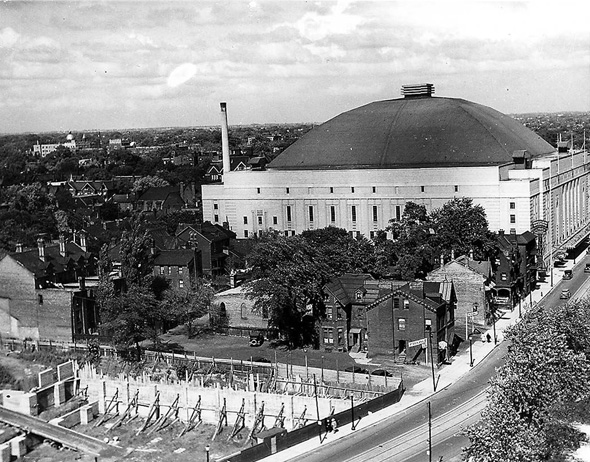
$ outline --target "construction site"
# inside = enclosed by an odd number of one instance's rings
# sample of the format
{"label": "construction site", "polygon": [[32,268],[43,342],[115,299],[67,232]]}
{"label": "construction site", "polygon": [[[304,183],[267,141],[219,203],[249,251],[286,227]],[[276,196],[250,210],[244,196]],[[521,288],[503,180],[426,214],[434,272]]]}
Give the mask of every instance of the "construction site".
{"label": "construction site", "polygon": [[45,461],[90,460],[117,460],[123,458],[133,461],[196,460],[225,461],[256,460],[332,430],[398,401],[403,394],[404,384],[401,378],[263,362],[227,360],[160,353],[151,357],[150,366],[137,375],[126,372],[113,373],[88,364],[80,367],[74,360],[39,372],[36,384],[28,390],[3,390],[0,395],[0,462],[27,457],[28,453],[41,455]]}

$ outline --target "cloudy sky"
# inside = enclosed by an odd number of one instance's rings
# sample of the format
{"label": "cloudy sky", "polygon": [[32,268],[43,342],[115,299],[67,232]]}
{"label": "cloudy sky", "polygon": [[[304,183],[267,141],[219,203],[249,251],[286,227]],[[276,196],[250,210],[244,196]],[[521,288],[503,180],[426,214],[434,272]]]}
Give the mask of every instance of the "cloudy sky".
{"label": "cloudy sky", "polygon": [[590,110],[590,1],[542,1],[356,1],[342,2],[229,0],[221,1],[158,1],[0,2],[0,133],[117,128],[214,125],[219,123],[219,101],[227,101],[229,124],[300,122],[323,122],[342,112],[373,101],[399,97],[401,84],[429,82],[435,84],[437,95],[464,98],[509,113]]}

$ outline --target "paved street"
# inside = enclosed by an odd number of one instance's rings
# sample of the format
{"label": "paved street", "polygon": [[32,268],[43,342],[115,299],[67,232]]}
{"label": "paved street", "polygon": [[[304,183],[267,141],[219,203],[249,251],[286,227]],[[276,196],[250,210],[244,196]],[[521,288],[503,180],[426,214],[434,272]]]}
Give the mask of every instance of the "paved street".
{"label": "paved street", "polygon": [[[345,461],[358,462],[367,460],[421,462],[427,460],[428,438],[428,413],[427,402],[431,402],[432,420],[432,460],[437,461],[441,455],[445,462],[459,461],[462,446],[468,445],[468,440],[458,434],[462,428],[477,421],[481,411],[485,406],[485,390],[489,381],[502,361],[508,345],[502,341],[504,331],[519,319],[519,306],[512,311],[507,311],[496,324],[496,330],[499,340],[498,344],[476,341],[473,345],[474,368],[470,367],[469,349],[462,350],[454,359],[453,363],[434,371],[438,378],[437,392],[433,393],[432,377],[408,389],[400,402],[386,409],[368,416],[359,422],[354,431],[349,426],[340,428],[337,434],[329,434],[321,444],[317,438],[265,459],[268,462],[291,460],[311,462]],[[553,287],[549,278],[533,293],[532,302],[547,305],[566,302],[558,297],[562,288],[569,288],[574,299],[583,296],[590,286],[590,279],[583,272],[583,267],[590,259],[584,254],[577,259],[573,280],[562,281],[563,271],[574,267],[574,261],[569,259],[564,267],[553,269]],[[520,306],[521,313],[530,308],[530,298]]]}

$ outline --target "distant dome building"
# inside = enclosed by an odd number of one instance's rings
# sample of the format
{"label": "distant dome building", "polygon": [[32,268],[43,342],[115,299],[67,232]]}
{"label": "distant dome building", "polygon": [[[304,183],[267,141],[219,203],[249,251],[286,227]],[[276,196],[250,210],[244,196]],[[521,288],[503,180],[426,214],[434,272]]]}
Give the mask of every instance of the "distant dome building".
{"label": "distant dome building", "polygon": [[[455,197],[469,197],[485,208],[491,230],[521,233],[529,230],[537,233],[541,241],[553,244],[545,246],[545,253],[563,251],[578,244],[589,233],[587,155],[569,148],[557,150],[533,132],[512,118],[488,107],[461,99],[433,97],[434,87],[430,84],[403,86],[401,98],[374,102],[341,114],[310,131],[273,160],[264,171],[229,172],[224,167],[223,184],[202,186],[204,220],[224,222],[242,239],[272,228],[291,236],[304,230],[335,226],[345,228],[354,235],[372,237],[377,230],[385,228],[391,218],[400,218],[407,201],[424,204],[428,210],[436,209]],[[226,123],[225,103],[222,103],[222,125]],[[227,136],[223,136],[224,150],[229,151]],[[227,126],[222,127],[222,133],[227,133]]]}
{"label": "distant dome building", "polygon": [[74,140],[74,136],[71,132],[71,130],[66,137],[66,141],[68,141],[69,142]]}

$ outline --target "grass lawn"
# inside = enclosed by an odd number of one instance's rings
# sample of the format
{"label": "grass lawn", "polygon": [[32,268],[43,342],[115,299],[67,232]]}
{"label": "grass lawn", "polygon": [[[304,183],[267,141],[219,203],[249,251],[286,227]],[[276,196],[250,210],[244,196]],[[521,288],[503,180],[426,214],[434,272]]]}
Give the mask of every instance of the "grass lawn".
{"label": "grass lawn", "polygon": [[[343,371],[346,367],[358,365],[353,358],[346,353],[340,352],[326,352],[310,349],[301,349],[289,350],[285,347],[273,347],[270,342],[266,341],[259,347],[249,347],[249,338],[216,334],[201,334],[189,340],[186,335],[170,332],[161,336],[161,340],[172,345],[176,344],[189,352],[194,352],[198,356],[231,359],[249,361],[251,357],[262,357],[273,363],[276,359],[279,363],[305,366],[307,357],[307,366],[313,367],[331,369]],[[381,369],[388,369],[394,377],[403,376],[406,389],[430,376],[430,367],[426,365],[407,365],[394,364],[392,360],[376,358],[371,364],[359,364],[363,368],[368,370]]]}

